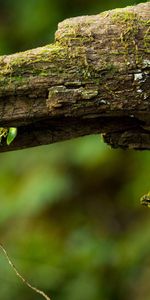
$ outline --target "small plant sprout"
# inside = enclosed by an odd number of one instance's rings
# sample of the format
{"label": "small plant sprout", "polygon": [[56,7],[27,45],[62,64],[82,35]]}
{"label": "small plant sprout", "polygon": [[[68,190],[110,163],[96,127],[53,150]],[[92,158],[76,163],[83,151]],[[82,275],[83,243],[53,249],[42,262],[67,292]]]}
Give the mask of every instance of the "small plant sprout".
{"label": "small plant sprout", "polygon": [[0,144],[2,144],[2,139],[6,139],[7,146],[8,145],[10,145],[13,141],[17,135],[17,128],[13,127],[7,128],[0,127]]}
{"label": "small plant sprout", "polygon": [[146,206],[146,207],[150,208],[150,191],[149,193],[141,197],[140,201],[142,205]]}
{"label": "small plant sprout", "polygon": [[6,138],[8,133],[8,129],[6,128],[0,127],[0,145],[2,142],[2,138]]}

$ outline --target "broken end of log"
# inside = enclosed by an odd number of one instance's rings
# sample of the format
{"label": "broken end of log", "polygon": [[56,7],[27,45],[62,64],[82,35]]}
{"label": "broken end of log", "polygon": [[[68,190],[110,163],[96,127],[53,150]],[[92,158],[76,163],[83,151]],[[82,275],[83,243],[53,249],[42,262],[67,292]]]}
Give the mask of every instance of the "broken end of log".
{"label": "broken end of log", "polygon": [[130,130],[131,131],[126,131],[122,133],[108,133],[103,135],[104,142],[105,142],[113,148],[116,149],[116,148],[120,148],[126,150],[126,149],[143,150],[150,150],[150,131],[149,133],[141,130],[134,131]]}

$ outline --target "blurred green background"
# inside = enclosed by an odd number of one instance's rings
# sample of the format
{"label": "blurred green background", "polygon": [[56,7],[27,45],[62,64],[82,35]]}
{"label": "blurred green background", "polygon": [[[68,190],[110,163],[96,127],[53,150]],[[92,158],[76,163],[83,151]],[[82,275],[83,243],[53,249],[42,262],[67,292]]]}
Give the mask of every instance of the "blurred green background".
{"label": "blurred green background", "polygon": [[[33,284],[47,292],[55,300],[150,300],[150,210],[140,206],[139,197],[149,191],[150,183],[150,174],[149,170],[150,154],[146,151],[142,152],[130,151],[112,150],[102,142],[100,135],[96,135],[57,144],[14,152],[0,154],[0,240],[5,246],[14,263],[23,275]],[[43,45],[53,41],[58,22],[68,17],[87,14],[95,14],[105,10],[135,4],[139,1],[63,0],[28,0],[24,1],[14,0],[0,0],[0,55],[7,54]],[[14,273],[1,252],[0,259],[0,299],[7,300],[37,300],[42,298],[21,283]]]}

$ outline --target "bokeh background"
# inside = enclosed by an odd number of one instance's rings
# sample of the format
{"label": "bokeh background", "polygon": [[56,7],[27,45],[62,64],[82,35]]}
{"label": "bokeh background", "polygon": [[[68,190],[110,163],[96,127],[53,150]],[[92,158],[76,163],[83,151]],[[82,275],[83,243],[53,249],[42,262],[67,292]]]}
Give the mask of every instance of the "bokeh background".
{"label": "bokeh background", "polygon": [[[44,290],[55,300],[150,300],[150,210],[140,206],[140,197],[149,191],[150,185],[150,154],[146,151],[142,152],[114,150],[105,145],[99,134],[61,143],[24,150],[0,154],[0,240],[4,245],[13,261],[22,274],[34,285]],[[54,40],[54,33],[57,28],[57,23],[68,17],[89,14],[95,14],[105,10],[135,4],[140,1],[125,1],[71,0],[23,0],[0,0],[0,55],[7,54],[20,51],[50,43]],[[0,258],[0,299],[7,300],[37,300],[42,298],[21,283],[9,266],[2,252]]]}

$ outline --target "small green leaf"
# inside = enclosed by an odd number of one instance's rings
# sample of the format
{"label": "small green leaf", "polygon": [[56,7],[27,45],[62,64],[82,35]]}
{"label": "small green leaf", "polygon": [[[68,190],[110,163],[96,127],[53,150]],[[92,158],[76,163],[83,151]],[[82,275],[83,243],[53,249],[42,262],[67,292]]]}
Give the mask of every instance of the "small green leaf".
{"label": "small green leaf", "polygon": [[17,134],[17,128],[13,127],[10,127],[8,132],[7,139],[7,145],[10,145],[11,143],[15,138]]}

